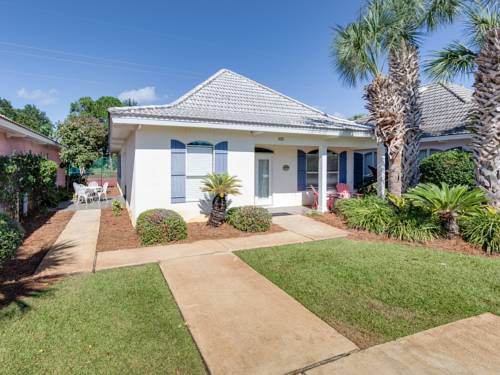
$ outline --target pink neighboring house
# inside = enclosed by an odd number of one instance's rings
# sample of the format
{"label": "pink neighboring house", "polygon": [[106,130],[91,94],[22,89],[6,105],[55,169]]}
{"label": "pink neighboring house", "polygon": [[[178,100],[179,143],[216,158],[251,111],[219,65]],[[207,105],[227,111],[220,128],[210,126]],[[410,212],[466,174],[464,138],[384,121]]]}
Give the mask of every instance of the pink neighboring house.
{"label": "pink neighboring house", "polygon": [[34,154],[40,154],[47,158],[56,162],[58,166],[57,177],[57,184],[61,186],[65,186],[65,170],[59,167],[61,162],[59,155],[60,144],[46,136],[38,133],[0,114],[0,155],[10,155],[14,153],[27,153],[31,151]]}

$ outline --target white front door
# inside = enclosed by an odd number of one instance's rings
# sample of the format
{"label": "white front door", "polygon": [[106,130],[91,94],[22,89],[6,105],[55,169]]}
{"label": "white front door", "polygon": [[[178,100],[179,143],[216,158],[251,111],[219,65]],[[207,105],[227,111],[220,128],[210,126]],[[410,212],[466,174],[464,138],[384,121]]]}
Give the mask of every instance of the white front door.
{"label": "white front door", "polygon": [[271,164],[271,154],[256,154],[256,178],[255,176],[256,184],[256,190],[255,205],[272,205],[272,192],[271,185],[272,181],[271,176],[272,169]]}

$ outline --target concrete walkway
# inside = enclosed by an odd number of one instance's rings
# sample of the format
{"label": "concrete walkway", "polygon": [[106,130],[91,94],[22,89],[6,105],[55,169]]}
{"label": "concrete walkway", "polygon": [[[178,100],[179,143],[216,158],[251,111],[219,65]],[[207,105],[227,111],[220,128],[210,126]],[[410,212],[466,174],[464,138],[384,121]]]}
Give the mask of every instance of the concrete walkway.
{"label": "concrete walkway", "polygon": [[254,236],[216,240],[204,240],[191,243],[170,245],[102,252],[97,253],[96,264],[96,270],[143,264],[170,260],[182,257],[187,257],[217,253],[225,253],[240,250],[283,245],[333,238],[343,237],[348,234],[344,231],[301,215],[273,216],[273,222],[283,227],[286,231],[267,234],[259,234]]}
{"label": "concrete walkway", "polygon": [[312,364],[340,356],[357,349],[357,346],[313,314],[268,280],[259,274],[234,255],[226,253],[179,258],[160,263],[161,268],[193,336],[212,374],[285,374],[291,371],[300,370]]}
{"label": "concrete walkway", "polygon": [[500,346],[500,317],[492,314],[488,313],[441,326],[390,342],[372,347],[306,372],[309,375],[331,375],[340,374],[345,375],[382,374],[386,375],[407,374],[440,374],[444,375],[469,374],[500,374],[500,356],[497,351]]}
{"label": "concrete walkway", "polygon": [[52,276],[85,272],[92,272],[100,223],[101,210],[77,210],[56,241],[38,267],[35,273],[38,276]]}

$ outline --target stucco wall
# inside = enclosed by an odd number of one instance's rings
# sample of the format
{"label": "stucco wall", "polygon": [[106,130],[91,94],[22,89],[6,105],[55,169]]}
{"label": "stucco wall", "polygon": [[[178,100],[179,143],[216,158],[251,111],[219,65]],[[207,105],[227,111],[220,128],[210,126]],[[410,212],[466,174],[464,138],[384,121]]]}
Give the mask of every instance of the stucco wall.
{"label": "stucco wall", "polygon": [[0,155],[9,155],[13,153],[27,153],[31,151],[34,154],[40,154],[57,163],[58,167],[57,176],[57,184],[61,186],[65,186],[65,173],[63,169],[59,168],[61,161],[59,157],[59,152],[58,148],[52,146],[39,144],[31,141],[27,138],[15,137],[8,138],[5,133],[0,131]]}
{"label": "stucco wall", "polygon": [[[170,143],[173,138],[186,144],[195,141],[204,141],[214,144],[228,140],[228,174],[237,176],[242,182],[241,195],[230,197],[232,206],[251,205],[255,204],[255,155],[254,150],[256,146],[266,147],[274,151],[272,158],[272,206],[278,207],[299,205],[310,202],[310,195],[297,191],[297,148],[307,151],[316,148],[322,144],[334,148],[339,152],[348,148],[373,147],[374,141],[370,139],[339,138],[329,139],[322,137],[287,134],[286,135],[220,130],[150,126],[141,126],[126,140],[121,152],[122,162],[122,177],[120,184],[122,191],[127,185],[127,203],[133,222],[141,212],[153,208],[167,208],[175,210],[189,220],[199,218],[210,206],[210,201],[178,203],[172,204],[170,200]],[[289,165],[289,171],[282,170],[285,164]]]}

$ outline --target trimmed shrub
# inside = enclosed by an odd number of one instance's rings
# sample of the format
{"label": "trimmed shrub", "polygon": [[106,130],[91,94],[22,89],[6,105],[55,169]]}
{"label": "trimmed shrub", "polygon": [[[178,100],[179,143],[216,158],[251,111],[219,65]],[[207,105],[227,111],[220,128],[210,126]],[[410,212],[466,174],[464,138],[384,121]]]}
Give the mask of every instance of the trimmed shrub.
{"label": "trimmed shrub", "polygon": [[461,234],[466,241],[472,244],[480,247],[489,253],[494,252],[500,252],[500,212],[492,207],[488,207],[488,208],[476,214],[462,219],[460,223],[461,225]]}
{"label": "trimmed shrub", "polygon": [[270,229],[272,222],[272,216],[270,212],[264,208],[253,206],[245,206],[228,209],[226,221],[240,231],[251,232],[264,232]]}
{"label": "trimmed shrub", "polygon": [[21,244],[23,239],[24,233],[23,229],[19,224],[4,213],[0,213],[0,265],[5,261],[13,257],[17,249]]}
{"label": "trimmed shrub", "polygon": [[439,186],[443,182],[451,186],[463,185],[471,188],[475,186],[474,171],[474,164],[471,155],[465,151],[455,150],[449,150],[451,151],[439,152],[434,154],[421,161],[420,166],[420,174],[421,172],[420,182],[425,183],[432,183]]}
{"label": "trimmed shrub", "polygon": [[390,223],[394,221],[395,212],[390,206],[387,201],[374,196],[367,196],[361,199],[357,198],[341,199],[337,200],[335,204],[335,210],[346,222],[349,228],[365,230],[378,234],[385,233]]}
{"label": "trimmed shrub", "polygon": [[175,211],[163,209],[151,209],[140,214],[136,223],[136,231],[140,239],[142,245],[147,245],[164,244],[171,241],[186,239],[187,235],[187,225],[183,218]]}

